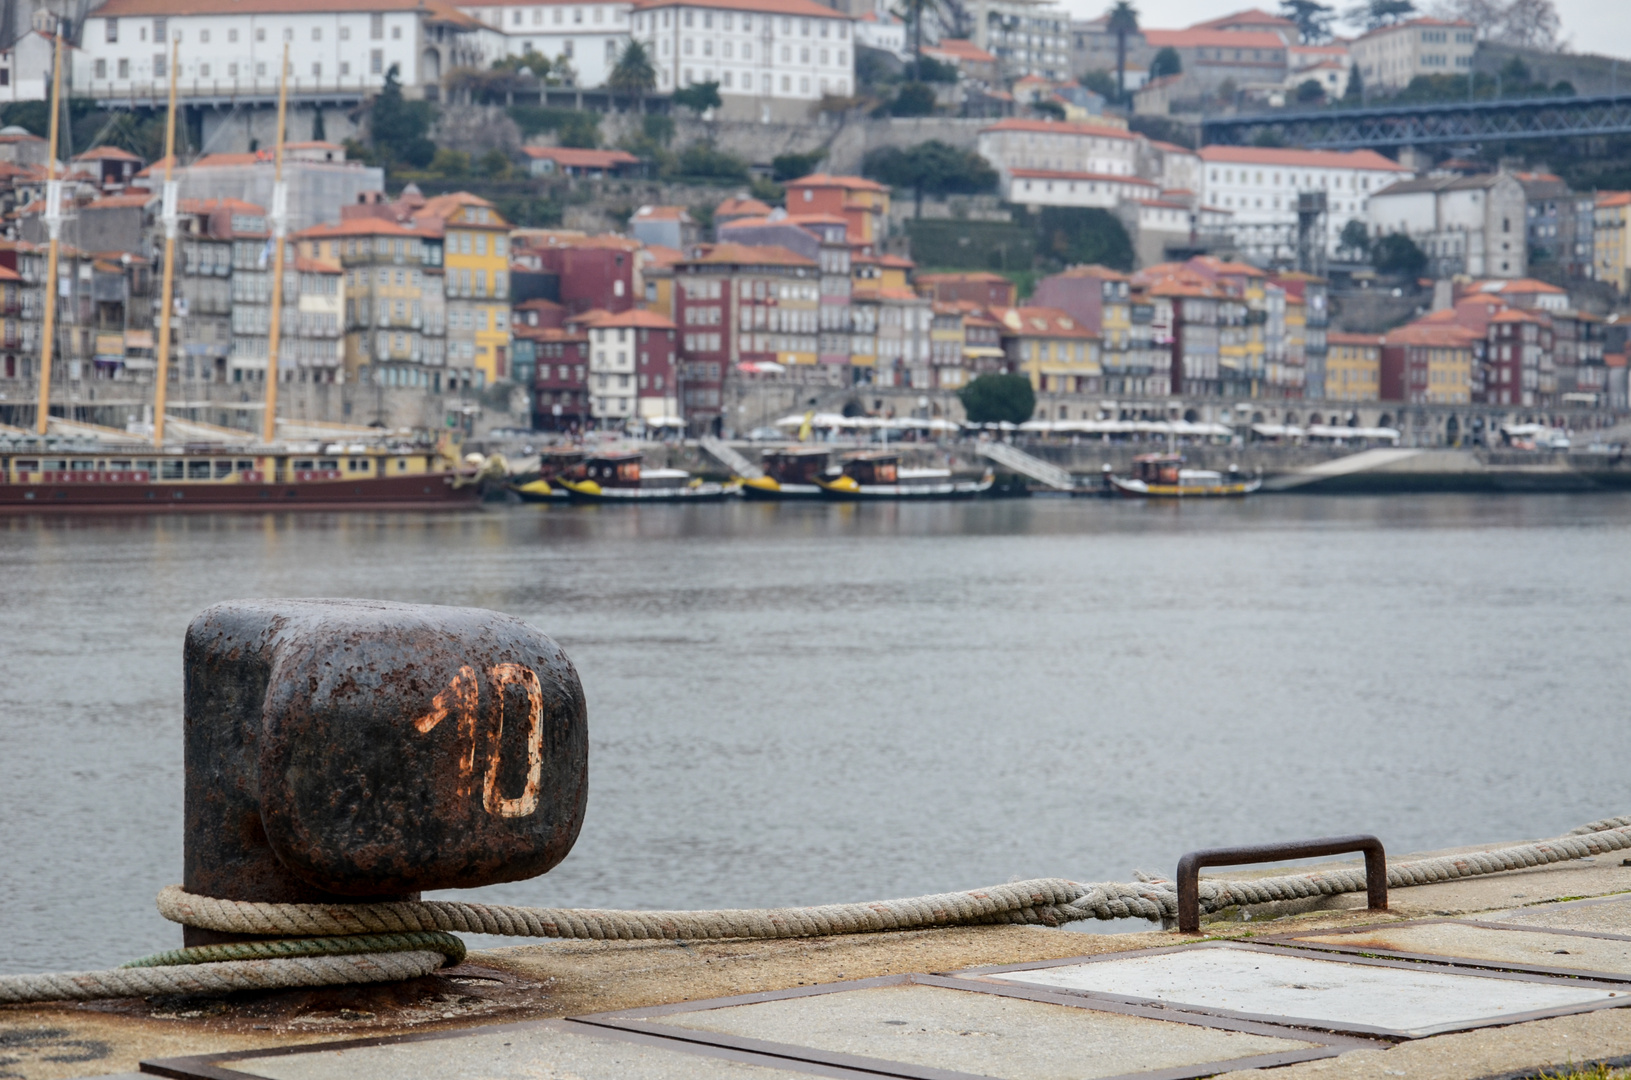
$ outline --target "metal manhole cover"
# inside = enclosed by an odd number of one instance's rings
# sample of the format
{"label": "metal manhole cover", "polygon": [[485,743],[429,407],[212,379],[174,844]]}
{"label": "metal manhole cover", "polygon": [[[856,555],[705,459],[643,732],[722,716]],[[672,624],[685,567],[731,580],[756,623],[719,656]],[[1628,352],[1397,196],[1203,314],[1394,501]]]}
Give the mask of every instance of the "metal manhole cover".
{"label": "metal manhole cover", "polygon": [[1412,962],[1368,959],[1230,943],[1196,945],[962,973],[979,979],[1134,1001],[1159,1002],[1171,1007],[1268,1022],[1398,1038],[1408,1038],[1631,1003],[1631,992],[1621,987],[1523,974],[1459,971]]}

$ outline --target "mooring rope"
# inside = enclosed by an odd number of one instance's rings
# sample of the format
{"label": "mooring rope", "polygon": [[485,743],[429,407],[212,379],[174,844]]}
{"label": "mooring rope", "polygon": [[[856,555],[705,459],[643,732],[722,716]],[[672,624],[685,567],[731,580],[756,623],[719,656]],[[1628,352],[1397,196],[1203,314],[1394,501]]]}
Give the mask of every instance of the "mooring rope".
{"label": "mooring rope", "polygon": [[[990,924],[1058,925],[1089,919],[1171,919],[1178,913],[1175,887],[1168,881],[1081,884],[1064,879],[1037,879],[980,889],[903,899],[799,908],[698,911],[624,911],[536,908],[443,901],[354,904],[278,904],[205,898],[171,885],[160,892],[157,905],[163,917],[188,926],[239,934],[298,935],[302,940],[246,943],[178,950],[135,962],[115,971],[0,977],[0,1003],[168,994],[208,994],[244,990],[414,979],[463,958],[463,945],[447,935],[458,932],[527,937],[605,940],[683,940],[780,939]],[[1554,840],[1405,862],[1388,867],[1389,888],[1405,888],[1551,864],[1631,849],[1631,816],[1593,822]],[[1365,891],[1363,868],[1341,869],[1243,880],[1203,879],[1200,884],[1201,911]]]}

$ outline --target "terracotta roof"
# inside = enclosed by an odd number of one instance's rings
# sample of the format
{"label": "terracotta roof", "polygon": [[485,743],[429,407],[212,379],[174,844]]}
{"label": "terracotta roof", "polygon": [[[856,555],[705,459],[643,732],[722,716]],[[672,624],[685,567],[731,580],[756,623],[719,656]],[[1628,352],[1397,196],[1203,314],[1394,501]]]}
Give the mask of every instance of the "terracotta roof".
{"label": "terracotta roof", "polygon": [[1099,336],[1075,318],[1060,310],[1048,307],[1024,306],[1015,308],[995,308],[992,313],[1006,330],[1018,335],[1032,337],[1095,338]]}
{"label": "terracotta roof", "polygon": [[345,150],[342,145],[322,140],[310,140],[301,142],[286,142],[284,146],[285,150],[304,149]]}
{"label": "terracotta roof", "polygon": [[780,265],[804,267],[815,267],[817,263],[781,246],[754,246],[732,243],[722,243],[711,245],[698,245],[693,254],[681,261],[692,264]]}
{"label": "terracotta roof", "polygon": [[517,336],[533,340],[552,342],[587,342],[587,333],[576,329],[536,327],[519,324],[512,328],[512,333]]}
{"label": "terracotta roof", "polygon": [[22,276],[15,271],[0,266],[0,281],[20,281]]}
{"label": "terracotta roof", "polygon": [[925,53],[948,56],[958,60],[979,63],[995,63],[995,57],[966,39],[944,38],[936,45],[922,47]]}
{"label": "terracotta roof", "polygon": [[158,198],[154,195],[149,193],[134,195],[113,195],[94,200],[86,205],[84,209],[98,209],[137,208],[144,207]]}
{"label": "terracotta roof", "polygon": [[631,219],[648,220],[652,221],[667,220],[691,221],[687,208],[681,206],[651,205],[638,207]]}
{"label": "terracotta roof", "polygon": [[1214,29],[1222,27],[1246,25],[1275,26],[1295,30],[1297,24],[1289,19],[1254,8],[1241,11],[1215,19],[1193,24],[1189,29]]}
{"label": "terracotta roof", "polygon": [[1035,169],[1011,169],[1010,174],[1017,178],[1075,181],[1083,181],[1124,183],[1158,190],[1159,185],[1136,176]]}
{"label": "terracotta roof", "polygon": [[1199,156],[1207,163],[1260,165],[1291,167],[1359,169],[1409,174],[1410,170],[1372,150],[1341,151],[1308,150],[1228,146],[1209,146],[1199,150]]}
{"label": "terracotta roof", "polygon": [[726,216],[732,217],[769,215],[772,208],[767,204],[757,199],[732,196],[725,199],[716,207],[714,212],[716,217]]}
{"label": "terracotta roof", "polygon": [[887,192],[890,188],[876,182],[855,176],[837,176],[816,173],[789,182],[784,186],[788,189],[804,187],[836,187],[852,190],[861,190]]}
{"label": "terracotta roof", "polygon": [[879,256],[879,264],[885,268],[908,269],[914,269],[916,264],[912,259],[903,256],[888,254]]}
{"label": "terracotta roof", "polygon": [[337,262],[331,260],[314,258],[297,255],[294,266],[297,272],[308,273],[339,274],[343,272],[343,267]]}
{"label": "terracotta roof", "polygon": [[1478,292],[1489,294],[1509,294],[1542,293],[1557,295],[1566,295],[1566,290],[1558,286],[1537,279],[1521,278],[1519,279],[1499,279],[1480,282],[1475,287]]}
{"label": "terracotta roof", "polygon": [[990,283],[997,282],[1008,284],[1008,279],[1000,274],[983,272],[952,272],[920,274],[915,280],[920,284],[947,283],[974,283],[983,282]]}
{"label": "terracotta roof", "polygon": [[101,160],[105,159],[131,161],[143,161],[138,155],[114,146],[97,146],[75,156],[69,160],[76,161]]}
{"label": "terracotta roof", "polygon": [[599,313],[590,325],[598,328],[621,327],[672,330],[677,327],[672,320],[655,312],[637,309],[632,309],[618,314]]}
{"label": "terracotta roof", "polygon": [[657,265],[662,266],[670,266],[684,260],[684,253],[677,249],[661,245],[652,244],[646,246],[644,250],[650,254]]}
{"label": "terracotta roof", "polygon": [[1494,316],[1490,321],[1496,323],[1543,323],[1548,321],[1537,313],[1515,308],[1507,308]]}
{"label": "terracotta roof", "polygon": [[1384,337],[1384,345],[1418,345],[1448,347],[1467,347],[1480,336],[1476,332],[1461,326],[1427,324],[1416,322],[1388,332]]}
{"label": "terracotta roof", "polygon": [[824,213],[809,213],[805,214],[788,214],[778,220],[798,225],[815,224],[822,224],[847,226],[847,219],[839,215]]}
{"label": "terracotta roof", "polygon": [[548,311],[565,310],[564,306],[560,304],[545,298],[535,298],[514,304],[514,310],[525,311],[531,310]]}
{"label": "terracotta roof", "polygon": [[1150,140],[1148,145],[1165,153],[1176,153],[1191,156],[1199,156],[1196,150],[1167,142],[1156,140]]}
{"label": "terracotta roof", "polygon": [[1125,129],[1107,125],[1073,121],[1069,122],[1063,121],[1033,120],[1020,118],[1007,118],[980,130],[982,135],[988,132],[1014,131],[1056,135],[1068,135],[1113,138],[1133,140],[1138,137]]}
{"label": "terracotta roof", "polygon": [[588,168],[610,168],[620,165],[638,164],[640,159],[624,150],[600,150],[554,147],[524,146],[522,152],[533,159],[552,160],[565,167]]}
{"label": "terracotta roof", "polygon": [[1099,280],[1120,281],[1131,281],[1131,276],[1098,264],[1082,264],[1072,266],[1055,276],[1066,278],[1091,278]]}
{"label": "terracotta roof", "polygon": [[417,0],[321,0],[108,0],[94,11],[94,17],[178,16],[228,14],[330,14],[338,12],[409,12],[423,9],[440,15],[457,14],[442,4],[425,4]]}
{"label": "terracotta roof", "polygon": [[405,237],[423,237],[426,231],[381,218],[359,218],[346,219],[342,222],[320,224],[292,234],[294,239],[321,239],[337,237],[383,235]]}
{"label": "terracotta roof", "polygon": [[241,200],[224,198],[215,199],[179,199],[178,208],[181,213],[206,214],[219,210],[228,210],[238,213],[264,217],[267,212],[264,207]]}
{"label": "terracotta roof", "polygon": [[[708,0],[707,6],[712,8],[778,15],[789,15],[852,21],[850,16],[841,13],[810,0]],[[643,11],[662,7],[693,6],[696,0],[640,0],[633,5],[633,11]]]}
{"label": "terracotta roof", "polygon": [[1149,30],[1143,31],[1147,44],[1156,49],[1167,47],[1177,48],[1192,48],[1199,47],[1233,49],[1286,50],[1286,43],[1275,33],[1263,31],[1235,31],[1208,29],[1188,29],[1184,30]]}
{"label": "terracotta roof", "polygon": [[1379,347],[1383,341],[1382,335],[1329,331],[1326,336],[1327,344],[1370,346]]}
{"label": "terracotta roof", "polygon": [[1622,191],[1618,192],[1599,192],[1596,199],[1596,208],[1608,208],[1631,205],[1631,191]]}

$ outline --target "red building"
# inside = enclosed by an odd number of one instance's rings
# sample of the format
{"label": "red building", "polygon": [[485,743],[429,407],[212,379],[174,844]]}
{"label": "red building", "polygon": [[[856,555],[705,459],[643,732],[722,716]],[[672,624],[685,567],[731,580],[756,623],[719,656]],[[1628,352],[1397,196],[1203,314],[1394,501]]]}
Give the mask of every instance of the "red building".
{"label": "red building", "polygon": [[535,327],[522,324],[512,328],[519,357],[522,346],[531,346],[534,359],[533,398],[533,428],[540,430],[583,429],[589,418],[588,370],[589,358],[589,336],[585,327]]}
{"label": "red building", "polygon": [[1555,404],[1556,376],[1553,353],[1553,330],[1550,318],[1536,312],[1507,309],[1491,319],[1486,334],[1486,400],[1491,404],[1531,406]]}
{"label": "red building", "polygon": [[559,303],[574,315],[597,309],[618,313],[632,309],[638,297],[637,280],[637,254],[642,246],[638,241],[614,235],[587,237],[548,231],[523,230],[514,234],[511,255],[514,268],[559,275]]}
{"label": "red building", "polygon": [[724,243],[715,245],[699,245],[675,266],[674,322],[683,329],[680,342],[680,413],[695,431],[718,431],[724,424],[724,383],[732,363],[776,361],[800,354],[813,364],[817,354],[819,264],[784,248]]}

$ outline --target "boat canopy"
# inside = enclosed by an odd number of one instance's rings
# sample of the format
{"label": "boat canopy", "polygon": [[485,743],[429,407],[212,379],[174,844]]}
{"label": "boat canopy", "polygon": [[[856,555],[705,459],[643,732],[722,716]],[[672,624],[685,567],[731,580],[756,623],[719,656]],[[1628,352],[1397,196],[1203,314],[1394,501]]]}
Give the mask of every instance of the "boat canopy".
{"label": "boat canopy", "polygon": [[1125,420],[1062,420],[1058,421],[1032,420],[1019,425],[1018,430],[1034,433],[1073,434],[1149,434],[1206,437],[1227,437],[1234,435],[1234,430],[1226,425],[1214,422]]}

